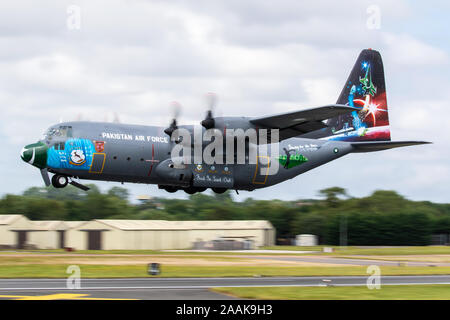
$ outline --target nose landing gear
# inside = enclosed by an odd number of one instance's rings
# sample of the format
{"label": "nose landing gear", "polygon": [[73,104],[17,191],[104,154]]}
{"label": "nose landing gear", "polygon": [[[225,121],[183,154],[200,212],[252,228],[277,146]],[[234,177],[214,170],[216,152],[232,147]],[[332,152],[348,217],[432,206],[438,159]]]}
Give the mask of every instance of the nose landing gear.
{"label": "nose landing gear", "polygon": [[54,188],[63,188],[67,186],[69,184],[84,191],[86,191],[90,190],[90,188],[84,185],[73,180],[72,176],[70,178],[67,176],[59,174],[56,174],[52,177],[51,182]]}
{"label": "nose landing gear", "polygon": [[55,174],[52,178],[51,182],[52,182],[53,187],[58,188],[62,188],[66,187],[69,182],[67,176],[59,175],[60,174]]}

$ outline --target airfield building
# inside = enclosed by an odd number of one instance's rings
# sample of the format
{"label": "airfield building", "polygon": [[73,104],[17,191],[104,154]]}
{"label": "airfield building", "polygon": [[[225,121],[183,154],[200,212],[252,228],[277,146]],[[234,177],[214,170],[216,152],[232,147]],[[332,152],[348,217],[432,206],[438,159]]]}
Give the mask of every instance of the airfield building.
{"label": "airfield building", "polygon": [[71,230],[71,235],[75,237],[69,239],[68,246],[78,250],[144,250],[179,249],[189,248],[188,235],[186,230],[174,227],[171,222],[160,220],[94,220],[86,222]]}
{"label": "airfield building", "polygon": [[[275,240],[275,230],[270,222],[254,220],[244,221],[176,221],[154,220],[109,220],[75,221],[31,221],[21,215],[0,215],[0,247],[49,249],[70,248],[77,250],[160,250],[197,248],[199,244],[204,245],[199,248],[220,248],[224,249],[241,247],[247,249],[255,247],[273,245]],[[243,244],[236,247],[236,243]]]}
{"label": "airfield building", "polygon": [[0,248],[5,248],[14,247],[20,249],[24,249],[29,239],[29,233],[33,231],[36,228],[32,222],[23,215],[0,215]]}
{"label": "airfield building", "polygon": [[27,243],[32,247],[43,249],[48,249],[65,248],[65,234],[67,227],[66,222],[62,221],[32,221],[33,229],[28,232],[29,235]]}

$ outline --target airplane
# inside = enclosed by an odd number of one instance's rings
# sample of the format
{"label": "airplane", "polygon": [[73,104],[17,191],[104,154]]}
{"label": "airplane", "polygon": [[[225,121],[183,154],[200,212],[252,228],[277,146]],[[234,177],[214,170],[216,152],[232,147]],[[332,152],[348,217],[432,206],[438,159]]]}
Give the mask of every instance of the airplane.
{"label": "airplane", "polygon": [[[205,191],[209,188],[218,194],[230,190],[245,190],[250,191],[275,185],[351,153],[380,151],[393,148],[431,143],[423,141],[391,141],[383,64],[380,52],[366,48],[360,54],[335,104],[266,116],[252,117],[213,117],[214,102],[210,105],[205,119],[197,126],[178,126],[176,113],[169,127],[148,126],[103,122],[73,121],[53,125],[46,131],[42,140],[24,147],[21,153],[21,159],[39,169],[46,186],[52,185],[56,188],[62,188],[70,184],[83,190],[89,190],[87,186],[80,183],[79,179],[151,184],[156,184],[159,188],[171,193],[182,190],[189,194]],[[221,152],[219,159],[230,155],[233,161],[205,163],[202,159],[183,163],[184,158],[174,159],[172,150],[178,145],[196,147],[205,152],[208,147],[204,141],[185,142],[174,134],[180,129],[185,129],[192,137],[197,129],[202,135],[210,129],[223,134],[235,130],[270,131],[266,137],[278,136],[274,143],[263,140],[244,140],[245,159],[238,163],[236,146]],[[269,147],[273,154],[266,155]],[[274,166],[278,170],[270,172]],[[50,180],[49,173],[54,174]]]}

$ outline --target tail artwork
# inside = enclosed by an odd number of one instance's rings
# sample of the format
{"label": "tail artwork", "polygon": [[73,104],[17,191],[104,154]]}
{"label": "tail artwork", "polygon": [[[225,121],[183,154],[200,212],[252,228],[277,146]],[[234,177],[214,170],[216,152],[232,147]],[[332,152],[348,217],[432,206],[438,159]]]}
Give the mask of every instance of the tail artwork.
{"label": "tail artwork", "polygon": [[330,128],[321,138],[329,140],[350,141],[354,142],[361,141],[391,141],[390,134],[384,72],[381,56],[379,52],[371,49],[368,49],[361,52],[351,72],[337,101],[337,104],[343,104],[360,109],[356,111],[329,119],[326,124]]}

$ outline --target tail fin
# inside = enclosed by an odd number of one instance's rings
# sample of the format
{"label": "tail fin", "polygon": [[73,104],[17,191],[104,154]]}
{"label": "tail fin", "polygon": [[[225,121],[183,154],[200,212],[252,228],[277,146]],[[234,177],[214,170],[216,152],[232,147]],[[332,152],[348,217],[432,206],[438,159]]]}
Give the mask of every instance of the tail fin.
{"label": "tail fin", "polygon": [[368,49],[361,52],[353,68],[337,101],[337,104],[344,104],[361,109],[348,114],[342,115],[332,118],[327,121],[327,126],[332,130],[324,139],[347,141],[391,141],[390,134],[383,63],[379,52],[371,49]]}

